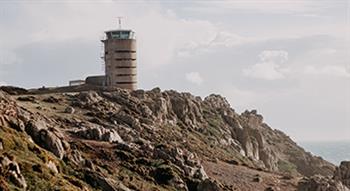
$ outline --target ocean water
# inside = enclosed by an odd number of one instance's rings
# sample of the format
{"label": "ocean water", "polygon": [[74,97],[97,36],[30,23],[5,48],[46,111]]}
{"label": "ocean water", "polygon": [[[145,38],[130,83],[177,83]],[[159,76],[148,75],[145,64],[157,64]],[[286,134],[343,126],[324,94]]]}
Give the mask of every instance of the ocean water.
{"label": "ocean water", "polygon": [[337,142],[300,142],[299,145],[305,149],[305,150],[310,152],[315,155],[320,156],[324,159],[336,165],[339,165],[341,161],[345,161],[346,160],[350,161],[350,141],[341,141]]}

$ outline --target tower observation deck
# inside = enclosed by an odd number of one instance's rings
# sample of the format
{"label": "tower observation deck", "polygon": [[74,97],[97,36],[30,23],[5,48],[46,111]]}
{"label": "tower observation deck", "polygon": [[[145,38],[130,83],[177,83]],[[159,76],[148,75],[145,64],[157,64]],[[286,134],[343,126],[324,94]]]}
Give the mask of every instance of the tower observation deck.
{"label": "tower observation deck", "polygon": [[105,67],[106,85],[110,87],[117,87],[130,90],[134,90],[137,89],[137,73],[136,50],[136,42],[135,33],[131,30],[126,30],[121,29],[117,30],[105,31],[106,38],[102,41],[104,44],[104,55]]}

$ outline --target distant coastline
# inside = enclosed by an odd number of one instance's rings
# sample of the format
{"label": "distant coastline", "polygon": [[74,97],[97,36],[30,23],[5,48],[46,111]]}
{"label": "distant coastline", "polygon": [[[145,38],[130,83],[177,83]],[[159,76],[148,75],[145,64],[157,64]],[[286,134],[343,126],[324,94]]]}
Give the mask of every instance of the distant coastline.
{"label": "distant coastline", "polygon": [[322,142],[322,141],[299,142],[300,146],[302,146],[305,150],[310,152],[315,155],[320,156],[324,159],[336,165],[339,165],[341,161],[348,160],[350,160],[350,140],[348,141],[326,141]]}

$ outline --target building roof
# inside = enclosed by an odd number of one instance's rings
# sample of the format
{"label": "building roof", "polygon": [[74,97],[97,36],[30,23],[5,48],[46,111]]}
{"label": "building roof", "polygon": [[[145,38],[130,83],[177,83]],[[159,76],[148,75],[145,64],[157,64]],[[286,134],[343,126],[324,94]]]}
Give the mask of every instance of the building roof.
{"label": "building roof", "polygon": [[106,33],[113,32],[126,31],[131,32],[135,32],[133,30],[129,29],[118,29],[114,30],[109,30],[104,32]]}

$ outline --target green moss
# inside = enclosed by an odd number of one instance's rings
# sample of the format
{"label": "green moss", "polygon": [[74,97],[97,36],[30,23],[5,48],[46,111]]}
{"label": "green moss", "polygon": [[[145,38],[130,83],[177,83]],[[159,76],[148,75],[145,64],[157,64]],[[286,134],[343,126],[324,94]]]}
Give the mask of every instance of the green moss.
{"label": "green moss", "polygon": [[278,168],[281,172],[292,173],[297,173],[297,169],[295,165],[287,161],[281,160],[279,160],[278,163]]}
{"label": "green moss", "polygon": [[[54,174],[45,164],[49,161],[54,162],[60,168],[60,164],[55,156],[34,144],[30,142],[28,138],[25,134],[6,127],[0,127],[0,137],[5,137],[7,138],[2,140],[3,144],[4,150],[0,151],[0,155],[6,153],[12,156],[15,156],[15,160],[19,165],[22,173],[27,183],[28,187],[27,189],[33,191],[38,191],[45,190],[49,191],[54,190],[80,190],[63,178],[61,174]],[[8,184],[9,190],[19,190],[14,185]],[[39,172],[33,171],[33,165],[34,167],[41,170]]]}
{"label": "green moss", "polygon": [[222,119],[217,117],[210,116],[209,118],[209,115],[207,119],[206,117],[206,119],[209,125],[208,126],[205,130],[206,130],[205,133],[206,135],[213,136],[217,138],[221,137],[221,133],[219,128],[223,125],[222,123]]}

